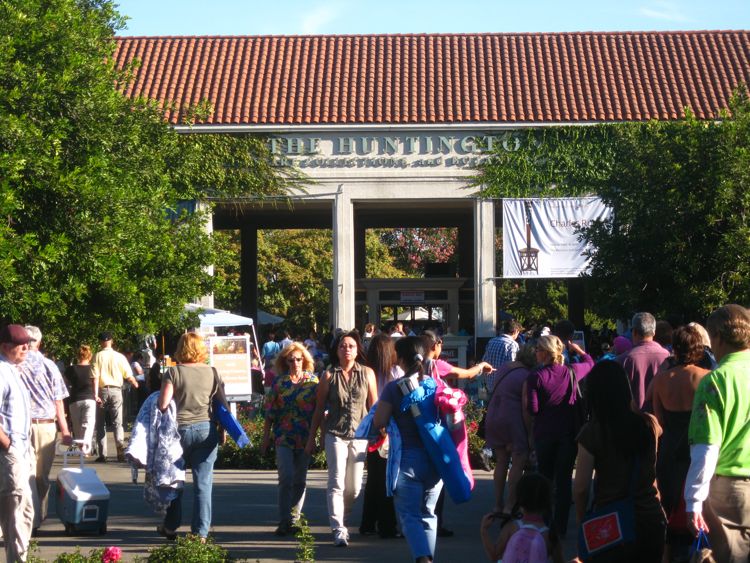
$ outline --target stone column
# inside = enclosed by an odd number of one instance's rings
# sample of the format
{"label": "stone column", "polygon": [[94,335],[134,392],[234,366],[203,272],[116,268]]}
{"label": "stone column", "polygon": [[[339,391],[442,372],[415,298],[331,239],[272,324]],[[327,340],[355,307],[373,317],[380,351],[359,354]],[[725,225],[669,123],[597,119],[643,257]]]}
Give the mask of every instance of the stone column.
{"label": "stone column", "polygon": [[[207,234],[212,235],[214,230],[213,227],[213,217],[210,206],[206,202],[197,201],[195,209],[196,213],[205,213],[204,229]],[[205,295],[200,298],[199,305],[205,308],[214,308],[214,296],[212,292],[211,294]],[[214,264],[207,266],[207,272],[210,276],[214,276]]]}
{"label": "stone column", "polygon": [[494,279],[496,275],[494,242],[495,236],[495,205],[493,200],[483,199],[476,199],[474,207],[474,249],[475,263],[474,267],[475,301],[475,336],[479,338],[495,336],[497,311],[495,283]]}
{"label": "stone column", "polygon": [[333,206],[333,272],[332,297],[333,312],[331,321],[335,328],[340,328],[347,330],[354,328],[355,318],[355,269],[354,265],[355,251],[353,206],[350,195],[346,192],[343,185],[339,185]]}
{"label": "stone column", "polygon": [[241,230],[240,282],[241,290],[241,311],[242,315],[252,317],[257,324],[258,292],[258,268],[257,264],[258,258],[257,228],[252,225],[242,225]]}

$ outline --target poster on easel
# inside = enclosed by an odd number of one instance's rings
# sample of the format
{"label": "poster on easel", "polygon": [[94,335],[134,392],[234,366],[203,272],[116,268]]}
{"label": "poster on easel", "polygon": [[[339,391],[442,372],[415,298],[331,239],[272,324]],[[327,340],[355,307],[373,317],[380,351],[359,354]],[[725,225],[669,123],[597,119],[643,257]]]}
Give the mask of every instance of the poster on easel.
{"label": "poster on easel", "polygon": [[209,354],[209,364],[215,367],[225,385],[225,392],[227,396],[250,396],[252,392],[251,363],[252,353],[250,338],[247,334],[239,336],[212,336],[207,339]]}

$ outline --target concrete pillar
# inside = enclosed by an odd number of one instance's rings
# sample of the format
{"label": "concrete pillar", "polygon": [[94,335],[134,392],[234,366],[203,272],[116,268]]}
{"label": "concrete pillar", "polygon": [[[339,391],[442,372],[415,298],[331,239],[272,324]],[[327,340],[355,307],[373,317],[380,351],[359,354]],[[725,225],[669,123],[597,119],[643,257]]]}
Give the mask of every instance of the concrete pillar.
{"label": "concrete pillar", "polygon": [[473,223],[472,218],[469,216],[464,219],[463,216],[458,226],[457,239],[458,265],[457,271],[459,277],[472,278],[474,275],[473,267],[474,261],[474,248]]}
{"label": "concrete pillar", "polygon": [[474,236],[475,258],[474,272],[475,296],[475,336],[479,338],[495,336],[497,312],[495,282],[494,277],[496,276],[494,243],[495,237],[495,210],[494,201],[485,199],[476,199],[474,207]]}
{"label": "concrete pillar", "polygon": [[366,278],[366,228],[362,225],[357,225],[355,228],[354,253],[354,261],[355,275],[356,279],[362,279]]}
{"label": "concrete pillar", "polygon": [[354,265],[355,251],[353,208],[350,196],[344,189],[344,185],[339,185],[333,206],[333,273],[332,304],[333,308],[332,321],[334,328],[341,328],[347,330],[354,328],[355,318],[355,269]]}
{"label": "concrete pillar", "polygon": [[257,323],[258,295],[258,265],[257,267],[258,256],[257,228],[251,225],[246,225],[241,227],[241,246],[240,269],[241,303],[241,314],[253,318]]}
{"label": "concrete pillar", "polygon": [[[196,206],[196,212],[201,213],[205,213],[204,229],[209,235],[213,235],[213,217],[210,205],[204,202],[197,201]],[[206,308],[214,308],[214,296],[213,293],[200,297],[199,304],[200,306]],[[214,266],[210,264],[207,268],[207,272],[210,276],[214,276]]]}

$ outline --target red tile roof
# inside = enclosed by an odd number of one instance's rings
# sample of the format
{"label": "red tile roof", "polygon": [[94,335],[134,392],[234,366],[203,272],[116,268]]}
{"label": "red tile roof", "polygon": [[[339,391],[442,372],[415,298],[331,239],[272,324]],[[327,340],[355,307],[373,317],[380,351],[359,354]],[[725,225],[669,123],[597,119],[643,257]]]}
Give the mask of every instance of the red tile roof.
{"label": "red tile roof", "polygon": [[174,102],[165,114],[172,124],[180,123],[188,106],[207,99],[214,105],[206,124],[282,125],[287,124],[419,124],[584,122],[680,118],[686,105],[700,118],[715,118],[739,82],[750,82],[750,31],[700,31],[692,32],[641,32],[518,34],[311,36],[159,37],[118,37],[116,60],[120,66],[136,58],[142,61],[126,94]]}

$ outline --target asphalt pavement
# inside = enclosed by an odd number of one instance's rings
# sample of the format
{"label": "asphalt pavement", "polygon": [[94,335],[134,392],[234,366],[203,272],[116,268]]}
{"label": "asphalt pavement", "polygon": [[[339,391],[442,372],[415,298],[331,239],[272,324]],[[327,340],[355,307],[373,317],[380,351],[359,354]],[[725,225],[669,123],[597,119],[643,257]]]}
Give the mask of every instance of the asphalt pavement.
{"label": "asphalt pavement", "polygon": [[[275,471],[229,469],[215,471],[213,493],[213,519],[211,533],[217,543],[228,549],[233,557],[265,563],[294,561],[298,542],[292,537],[278,537],[273,533],[278,523],[277,506],[277,476]],[[166,540],[156,534],[155,529],[160,520],[143,501],[143,472],[137,484],[131,483],[131,472],[128,464],[109,461],[105,464],[90,463],[111,492],[107,535],[81,533],[75,536],[66,536],[62,522],[56,517],[54,489],[51,494],[49,516],[40,529],[36,540],[39,546],[37,555],[51,561],[58,553],[74,551],[78,545],[84,554],[93,548],[115,546],[122,548],[124,562],[148,554],[148,549],[163,544]],[[361,513],[361,499],[354,508],[352,521],[347,523],[351,537],[349,547],[333,547],[327,516],[325,491],[326,471],[309,471],[307,494],[304,511],[315,539],[316,562],[412,562],[405,539],[382,539],[377,536],[360,536],[358,530]],[[482,515],[492,508],[494,496],[491,472],[475,471],[476,484],[471,501],[456,506],[447,498],[445,509],[445,526],[456,532],[452,538],[438,538],[436,562],[457,563],[483,562],[488,561],[480,544],[479,525]],[[192,483],[188,472],[183,509],[184,523],[179,533],[188,533],[192,509]],[[53,481],[62,466],[62,459],[58,457],[52,470]],[[572,555],[572,543],[569,538],[565,543],[565,554]]]}

